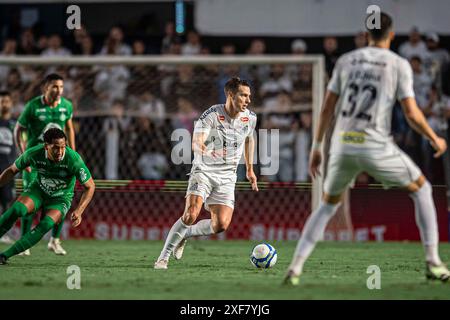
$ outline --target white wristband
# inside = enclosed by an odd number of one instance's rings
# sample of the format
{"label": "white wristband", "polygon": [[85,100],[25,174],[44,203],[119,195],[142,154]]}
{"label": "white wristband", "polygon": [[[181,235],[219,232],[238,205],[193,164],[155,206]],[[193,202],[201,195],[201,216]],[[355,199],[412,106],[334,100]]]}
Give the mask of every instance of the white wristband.
{"label": "white wristband", "polygon": [[317,141],[314,141],[312,145],[311,149],[315,151],[320,151],[322,146],[322,143]]}

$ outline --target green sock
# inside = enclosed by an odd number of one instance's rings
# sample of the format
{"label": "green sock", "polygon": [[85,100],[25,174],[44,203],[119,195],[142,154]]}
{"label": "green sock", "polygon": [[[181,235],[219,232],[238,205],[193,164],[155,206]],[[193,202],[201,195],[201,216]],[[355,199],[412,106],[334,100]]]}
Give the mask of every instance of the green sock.
{"label": "green sock", "polygon": [[52,237],[55,238],[60,238],[60,234],[61,234],[63,228],[64,220],[61,220],[61,222],[53,227],[52,232]]}
{"label": "green sock", "polygon": [[50,217],[46,216],[39,223],[34,229],[24,235],[15,243],[8,249],[2,253],[7,259],[24,251],[30,248],[40,241],[45,234],[56,224]]}
{"label": "green sock", "polygon": [[21,222],[21,233],[22,237],[24,235],[31,230],[32,225],[33,221],[33,219],[34,213],[33,215],[25,216],[22,217]]}
{"label": "green sock", "polygon": [[23,203],[16,201],[9,209],[0,216],[0,237],[2,237],[5,233],[9,231],[19,217],[24,217],[27,213],[27,208]]}

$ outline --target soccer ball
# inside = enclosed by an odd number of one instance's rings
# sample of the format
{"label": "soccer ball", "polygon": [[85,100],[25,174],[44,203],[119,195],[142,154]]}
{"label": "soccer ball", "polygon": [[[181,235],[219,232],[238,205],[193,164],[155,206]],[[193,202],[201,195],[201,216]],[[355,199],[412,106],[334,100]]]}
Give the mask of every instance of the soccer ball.
{"label": "soccer ball", "polygon": [[253,265],[258,268],[269,268],[273,267],[276,263],[277,259],[277,252],[274,247],[267,243],[263,243],[255,246],[252,251],[250,256],[250,260]]}

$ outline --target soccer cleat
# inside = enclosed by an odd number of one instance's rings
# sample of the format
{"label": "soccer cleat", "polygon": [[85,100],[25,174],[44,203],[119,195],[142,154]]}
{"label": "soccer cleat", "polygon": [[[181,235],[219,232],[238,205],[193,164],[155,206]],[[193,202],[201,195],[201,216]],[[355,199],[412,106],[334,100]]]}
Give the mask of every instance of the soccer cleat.
{"label": "soccer cleat", "polygon": [[8,264],[7,262],[7,258],[2,254],[0,254],[0,265],[4,265]]}
{"label": "soccer cleat", "polygon": [[168,269],[168,260],[161,259],[161,260],[156,261],[154,265],[154,269]]}
{"label": "soccer cleat", "polygon": [[26,249],[26,250],[18,254],[20,256],[30,256],[31,254],[30,250],[28,249]]}
{"label": "soccer cleat", "polygon": [[174,250],[173,253],[173,255],[176,260],[180,260],[182,257],[183,253],[187,240],[188,239],[183,239],[177,246]]}
{"label": "soccer cleat", "polygon": [[9,244],[13,244],[14,242],[9,236],[5,234],[6,235],[4,235],[0,238],[0,242],[2,243]]}
{"label": "soccer cleat", "polygon": [[61,242],[59,238],[51,238],[48,244],[48,250],[52,251],[57,255],[66,255],[67,253],[61,245]]}
{"label": "soccer cleat", "polygon": [[300,281],[300,275],[295,275],[293,271],[292,270],[288,270],[287,274],[285,276],[282,284],[285,285],[295,286],[299,285]]}
{"label": "soccer cleat", "polygon": [[449,281],[450,277],[450,272],[446,266],[445,264],[436,265],[430,264],[432,263],[427,262],[426,267],[426,278],[430,280],[439,280],[443,282],[445,282]]}

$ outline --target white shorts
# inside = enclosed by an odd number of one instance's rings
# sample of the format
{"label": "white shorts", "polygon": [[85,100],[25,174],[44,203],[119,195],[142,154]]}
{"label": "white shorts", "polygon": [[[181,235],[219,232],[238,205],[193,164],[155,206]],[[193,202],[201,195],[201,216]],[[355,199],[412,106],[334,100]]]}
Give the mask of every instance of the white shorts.
{"label": "white shorts", "polygon": [[234,196],[235,185],[237,177],[235,173],[230,174],[226,173],[224,174],[199,172],[195,172],[190,174],[186,197],[192,194],[202,196],[206,211],[210,211],[209,205],[216,204],[225,205],[234,209],[235,195]]}
{"label": "white shorts", "polygon": [[399,147],[392,143],[381,151],[372,152],[368,151],[365,155],[330,154],[327,169],[327,173],[324,184],[324,192],[332,196],[342,194],[348,186],[354,183],[354,180],[359,173],[366,172],[375,179],[383,184],[386,189],[393,186],[404,187],[417,180],[422,174],[421,170],[418,167]]}

